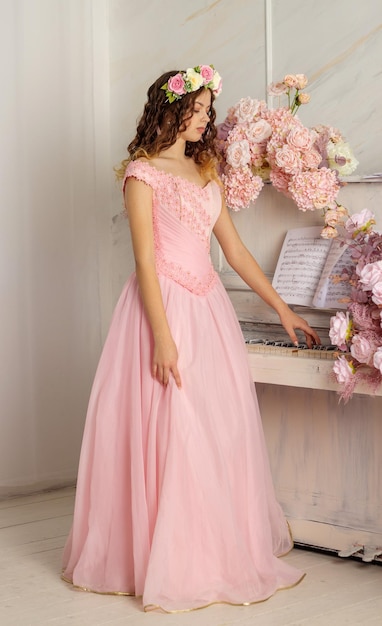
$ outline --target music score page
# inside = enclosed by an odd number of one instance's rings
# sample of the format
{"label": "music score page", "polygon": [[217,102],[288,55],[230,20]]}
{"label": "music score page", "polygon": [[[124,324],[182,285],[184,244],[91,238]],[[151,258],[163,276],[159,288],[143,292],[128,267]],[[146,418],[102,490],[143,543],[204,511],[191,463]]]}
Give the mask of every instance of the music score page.
{"label": "music score page", "polygon": [[347,247],[342,245],[338,239],[323,239],[320,235],[322,228],[318,226],[292,229],[287,232],[278,261],[272,284],[281,297],[289,304],[293,304],[321,308],[345,309],[350,287],[346,281],[336,281],[333,277],[340,275],[344,266],[348,266],[351,262]]}

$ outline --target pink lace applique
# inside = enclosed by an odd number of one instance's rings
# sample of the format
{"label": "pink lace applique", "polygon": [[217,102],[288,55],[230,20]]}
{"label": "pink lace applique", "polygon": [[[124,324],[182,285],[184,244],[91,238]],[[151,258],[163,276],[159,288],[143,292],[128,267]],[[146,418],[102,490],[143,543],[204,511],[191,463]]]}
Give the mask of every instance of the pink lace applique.
{"label": "pink lace applique", "polygon": [[[212,210],[208,201],[209,196],[208,186],[203,188],[185,179],[160,170],[144,162],[134,161],[129,164],[127,169],[125,179],[129,176],[133,176],[151,186],[153,190],[153,224],[156,265],[157,272],[170,278],[192,292],[198,295],[205,295],[210,290],[217,280],[217,275],[209,258],[210,246],[210,240],[213,218]],[[162,215],[164,211],[176,216],[180,223],[192,233],[196,235],[203,244],[208,259],[207,270],[203,276],[196,275],[186,269],[182,265],[171,260],[163,244],[161,235],[162,225]],[[209,206],[211,212],[207,211]]]}

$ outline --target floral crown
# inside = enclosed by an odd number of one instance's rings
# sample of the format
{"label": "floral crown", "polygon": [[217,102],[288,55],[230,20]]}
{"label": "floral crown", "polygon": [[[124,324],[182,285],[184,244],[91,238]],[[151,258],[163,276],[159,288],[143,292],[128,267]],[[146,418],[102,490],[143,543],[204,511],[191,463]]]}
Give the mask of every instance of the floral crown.
{"label": "floral crown", "polygon": [[170,103],[180,99],[184,94],[196,91],[202,87],[211,89],[216,97],[219,95],[222,89],[222,80],[220,74],[216,71],[212,65],[201,65],[193,68],[189,68],[185,71],[180,71],[169,79],[161,88],[166,91],[167,101]]}

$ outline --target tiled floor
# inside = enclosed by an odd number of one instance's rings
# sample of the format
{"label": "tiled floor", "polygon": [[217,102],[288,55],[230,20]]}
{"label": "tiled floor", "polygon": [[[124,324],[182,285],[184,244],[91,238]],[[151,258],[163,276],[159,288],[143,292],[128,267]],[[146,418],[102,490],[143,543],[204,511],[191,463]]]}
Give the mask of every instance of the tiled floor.
{"label": "tiled floor", "polygon": [[294,549],[285,559],[307,572],[304,582],[292,589],[279,592],[266,602],[246,607],[215,605],[201,610],[179,614],[143,613],[139,599],[97,595],[74,590],[59,578],[62,547],[70,527],[74,492],[72,488],[8,500],[0,502],[0,625],[5,626],[97,626],[101,625],[150,626],[303,626],[382,625],[382,566],[298,549]]}

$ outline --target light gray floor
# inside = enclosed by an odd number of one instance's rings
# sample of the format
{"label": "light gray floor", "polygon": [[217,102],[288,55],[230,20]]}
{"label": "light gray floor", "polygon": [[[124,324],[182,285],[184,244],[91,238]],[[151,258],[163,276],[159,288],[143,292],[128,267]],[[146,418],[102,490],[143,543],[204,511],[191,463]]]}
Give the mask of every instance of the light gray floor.
{"label": "light gray floor", "polygon": [[7,500],[0,502],[0,625],[5,626],[98,626],[102,624],[136,626],[246,626],[254,625],[267,626],[365,625],[382,625],[382,566],[296,549],[284,558],[308,573],[302,583],[293,589],[279,592],[266,602],[246,607],[216,605],[197,611],[175,614],[143,613],[139,600],[133,598],[97,595],[74,590],[59,578],[62,548],[71,524],[74,495],[73,488]]}

